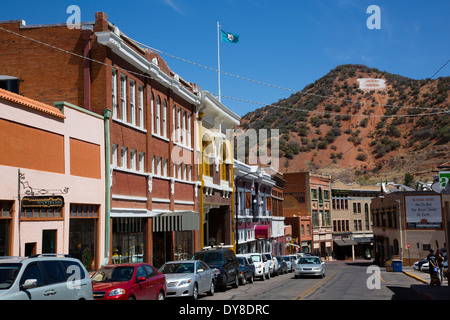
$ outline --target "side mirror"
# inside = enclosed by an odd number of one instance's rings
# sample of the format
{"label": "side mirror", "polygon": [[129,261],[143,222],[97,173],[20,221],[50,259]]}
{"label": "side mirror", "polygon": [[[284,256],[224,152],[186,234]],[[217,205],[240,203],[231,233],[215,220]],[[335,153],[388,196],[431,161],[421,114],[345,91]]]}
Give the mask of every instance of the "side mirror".
{"label": "side mirror", "polygon": [[146,278],[144,277],[138,277],[137,280],[137,282],[142,282],[146,280]]}
{"label": "side mirror", "polygon": [[38,280],[36,279],[28,279],[26,280],[25,280],[24,284],[23,284],[19,287],[23,290],[31,289],[37,287],[38,283]]}
{"label": "side mirror", "polygon": [[200,273],[204,271],[204,269],[199,268],[197,271],[197,273]]}

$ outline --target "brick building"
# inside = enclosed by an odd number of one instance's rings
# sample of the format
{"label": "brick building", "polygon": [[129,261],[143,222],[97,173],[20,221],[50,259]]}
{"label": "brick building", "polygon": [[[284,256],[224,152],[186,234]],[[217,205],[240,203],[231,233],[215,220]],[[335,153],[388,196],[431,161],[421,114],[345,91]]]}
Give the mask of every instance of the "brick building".
{"label": "brick building", "polygon": [[[330,176],[306,172],[296,172],[294,173],[284,173],[283,176],[286,181],[284,189],[284,200],[283,207],[286,223],[290,223],[288,217],[305,217],[309,219],[312,232],[312,253],[325,257],[330,255],[333,250],[331,219],[331,180]],[[295,231],[294,229],[292,234],[300,234],[299,241],[303,251],[307,250],[310,243],[302,242],[302,229]],[[301,219],[302,222],[298,224],[301,229],[303,225],[306,232],[308,225],[305,219]],[[308,234],[304,232],[305,236]]]}
{"label": "brick building", "polygon": [[63,100],[101,115],[108,109],[109,147],[106,156],[106,164],[109,198],[106,205],[107,222],[105,231],[110,240],[106,258],[111,262],[146,261],[158,266],[168,260],[186,257],[198,249],[199,211],[196,194],[198,169],[194,164],[194,127],[197,109],[201,103],[200,93],[194,84],[187,82],[171,70],[159,55],[139,46],[109,21],[105,13],[97,12],[94,22],[82,23],[79,29],[70,29],[64,24],[41,25],[27,26],[23,20],[0,22],[1,27],[13,32],[0,31],[0,83],[21,94],[48,104]]}

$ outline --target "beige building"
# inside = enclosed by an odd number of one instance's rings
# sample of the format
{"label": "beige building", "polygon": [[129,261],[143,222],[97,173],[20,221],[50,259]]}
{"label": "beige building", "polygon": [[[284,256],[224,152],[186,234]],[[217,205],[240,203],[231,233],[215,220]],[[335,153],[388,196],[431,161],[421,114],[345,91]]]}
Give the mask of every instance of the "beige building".
{"label": "beige building", "polygon": [[381,263],[390,259],[397,258],[403,261],[403,265],[411,265],[416,261],[426,258],[430,249],[444,248],[445,242],[444,221],[442,207],[442,198],[441,194],[431,191],[398,191],[383,195],[372,200],[371,212],[373,223],[375,258],[376,262]]}
{"label": "beige building", "polygon": [[333,232],[334,252],[336,259],[370,259],[373,255],[373,238],[372,223],[370,214],[371,200],[380,194],[380,186],[364,186],[357,183],[348,184],[342,181],[338,180],[331,184],[332,201],[331,206],[331,212]]}

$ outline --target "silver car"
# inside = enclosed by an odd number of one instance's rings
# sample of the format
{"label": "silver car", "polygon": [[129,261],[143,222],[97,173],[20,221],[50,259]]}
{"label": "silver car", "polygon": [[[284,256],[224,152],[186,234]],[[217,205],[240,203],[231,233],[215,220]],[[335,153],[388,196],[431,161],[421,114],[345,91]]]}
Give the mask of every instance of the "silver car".
{"label": "silver car", "polygon": [[196,300],[199,294],[205,292],[209,295],[214,295],[215,289],[215,280],[214,272],[207,264],[200,260],[187,260],[185,261],[171,261],[164,264],[159,270],[161,272],[165,275],[167,288],[167,297],[190,297]]}
{"label": "silver car", "polygon": [[306,275],[325,277],[325,273],[324,262],[321,261],[320,257],[314,256],[306,256],[299,258],[295,267],[295,272],[294,270],[295,278],[299,278],[301,276]]}
{"label": "silver car", "polygon": [[80,261],[67,255],[49,254],[41,254],[29,257],[0,257],[0,300],[93,300],[92,282],[87,271]]}

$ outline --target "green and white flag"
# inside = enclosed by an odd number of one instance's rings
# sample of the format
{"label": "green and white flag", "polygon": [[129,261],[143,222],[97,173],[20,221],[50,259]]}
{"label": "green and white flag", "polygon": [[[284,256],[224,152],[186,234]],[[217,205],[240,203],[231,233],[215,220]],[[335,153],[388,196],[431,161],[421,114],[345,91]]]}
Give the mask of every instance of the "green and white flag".
{"label": "green and white flag", "polygon": [[222,41],[230,43],[238,43],[239,41],[239,35],[227,32],[223,30],[221,30],[222,37]]}

